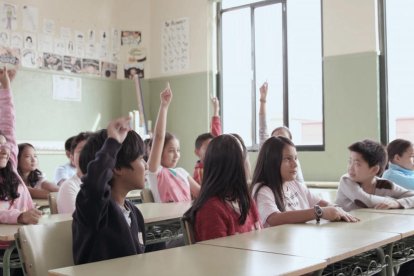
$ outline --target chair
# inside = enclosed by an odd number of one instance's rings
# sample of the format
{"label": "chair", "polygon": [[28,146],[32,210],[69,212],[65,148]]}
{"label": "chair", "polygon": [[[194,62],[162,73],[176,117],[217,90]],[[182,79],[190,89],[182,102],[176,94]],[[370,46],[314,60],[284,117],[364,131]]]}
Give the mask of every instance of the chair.
{"label": "chair", "polygon": [[5,250],[3,256],[0,256],[0,267],[3,271],[3,276],[11,275],[10,269],[22,268],[22,264],[20,260],[19,256],[16,251],[16,247],[15,243],[13,243]]}
{"label": "chair", "polygon": [[153,195],[151,190],[147,188],[145,188],[141,190],[141,197],[142,203],[148,203],[155,202],[154,199]]}
{"label": "chair", "polygon": [[33,276],[38,275],[48,275],[48,270],[57,268],[74,265],[72,253],[72,220],[47,224],[31,225],[27,225],[20,227],[18,231],[15,235],[17,247],[23,264],[23,268],[25,275]]}
{"label": "chair", "polygon": [[195,240],[194,232],[192,223],[190,222],[189,218],[185,217],[182,217],[180,223],[181,221],[181,227],[183,231],[184,241],[186,245],[190,245],[196,243]]}
{"label": "chair", "polygon": [[57,196],[58,192],[50,192],[48,196],[49,206],[51,215],[52,214],[58,214],[57,203]]}

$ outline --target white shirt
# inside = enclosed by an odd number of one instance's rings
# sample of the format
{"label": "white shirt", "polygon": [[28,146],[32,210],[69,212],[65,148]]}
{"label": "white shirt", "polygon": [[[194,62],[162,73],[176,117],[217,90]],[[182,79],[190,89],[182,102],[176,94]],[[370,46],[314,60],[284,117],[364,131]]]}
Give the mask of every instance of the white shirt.
{"label": "white shirt", "polygon": [[75,173],[75,175],[68,179],[64,181],[61,185],[56,199],[57,203],[58,213],[73,213],[76,207],[76,198],[79,191],[80,191],[81,179]]}

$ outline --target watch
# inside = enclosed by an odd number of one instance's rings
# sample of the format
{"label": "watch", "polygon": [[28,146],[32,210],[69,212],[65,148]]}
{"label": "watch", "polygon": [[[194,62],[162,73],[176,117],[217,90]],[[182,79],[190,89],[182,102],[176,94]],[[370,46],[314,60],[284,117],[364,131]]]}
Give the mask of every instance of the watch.
{"label": "watch", "polygon": [[321,218],[322,218],[323,214],[323,210],[322,209],[319,205],[315,205],[314,208],[314,213],[316,218],[316,222],[319,223]]}

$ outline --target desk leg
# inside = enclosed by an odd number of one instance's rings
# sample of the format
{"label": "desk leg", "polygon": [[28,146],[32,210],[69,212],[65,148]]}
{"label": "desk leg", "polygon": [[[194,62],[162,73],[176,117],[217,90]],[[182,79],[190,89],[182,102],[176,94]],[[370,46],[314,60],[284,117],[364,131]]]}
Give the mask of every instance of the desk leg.
{"label": "desk leg", "polygon": [[16,245],[14,241],[5,251],[3,257],[3,276],[10,276],[10,260],[12,252],[16,249]]}
{"label": "desk leg", "polygon": [[313,276],[322,276],[324,269],[321,269],[312,273]]}

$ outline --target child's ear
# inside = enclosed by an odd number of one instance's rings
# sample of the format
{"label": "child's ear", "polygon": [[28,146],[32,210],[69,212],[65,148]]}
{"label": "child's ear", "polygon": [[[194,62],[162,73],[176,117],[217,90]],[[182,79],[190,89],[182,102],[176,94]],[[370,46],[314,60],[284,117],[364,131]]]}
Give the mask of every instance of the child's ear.
{"label": "child's ear", "polygon": [[397,154],[395,154],[393,158],[390,159],[390,161],[395,161],[393,160],[397,161],[400,161],[401,160],[401,156],[400,156]]}
{"label": "child's ear", "polygon": [[378,165],[376,165],[370,168],[370,169],[374,175],[377,175],[380,170],[380,166]]}
{"label": "child's ear", "polygon": [[122,175],[122,169],[120,169],[114,168],[113,171],[114,175],[118,176]]}
{"label": "child's ear", "polygon": [[200,158],[200,156],[199,149],[195,149],[194,152],[196,156]]}

